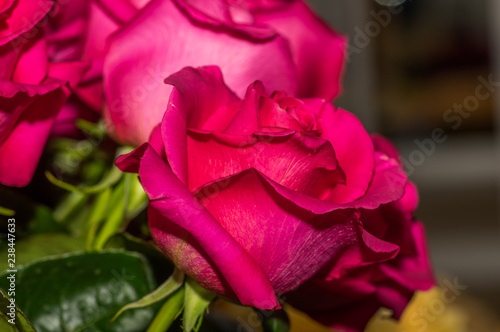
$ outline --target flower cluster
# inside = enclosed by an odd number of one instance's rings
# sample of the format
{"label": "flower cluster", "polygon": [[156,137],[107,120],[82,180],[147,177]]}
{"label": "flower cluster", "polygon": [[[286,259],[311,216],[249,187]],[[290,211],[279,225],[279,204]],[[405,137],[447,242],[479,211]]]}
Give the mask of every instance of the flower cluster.
{"label": "flower cluster", "polygon": [[340,92],[347,41],[323,22],[303,0],[71,0],[17,0],[0,5],[0,140],[0,183],[11,186],[25,186],[30,182],[49,135],[72,135],[74,119],[104,119],[107,130],[116,143],[132,145],[137,149],[116,159],[116,165],[124,172],[137,173],[149,200],[148,221],[153,240],[175,265],[207,290],[258,309],[281,309],[280,298],[327,326],[361,331],[379,307],[389,307],[398,318],[415,291],[433,287],[422,224],[412,218],[419,199],[414,185],[408,181],[395,148],[382,137],[369,135],[355,115],[330,104]]}

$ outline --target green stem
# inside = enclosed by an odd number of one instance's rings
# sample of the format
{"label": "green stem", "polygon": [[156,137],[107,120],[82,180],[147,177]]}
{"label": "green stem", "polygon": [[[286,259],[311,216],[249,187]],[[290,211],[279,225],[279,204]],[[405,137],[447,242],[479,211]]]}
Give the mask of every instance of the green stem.
{"label": "green stem", "polygon": [[162,332],[167,331],[172,324],[182,311],[184,304],[184,287],[180,287],[172,296],[167,299],[149,327],[147,332]]}

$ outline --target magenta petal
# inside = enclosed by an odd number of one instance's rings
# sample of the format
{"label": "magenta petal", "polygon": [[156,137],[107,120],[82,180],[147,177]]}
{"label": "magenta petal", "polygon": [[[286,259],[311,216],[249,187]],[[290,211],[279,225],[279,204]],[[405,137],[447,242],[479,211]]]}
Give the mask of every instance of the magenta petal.
{"label": "magenta petal", "polygon": [[254,15],[256,22],[268,25],[289,40],[299,76],[298,80],[299,84],[297,97],[319,97],[330,101],[340,93],[340,82],[344,64],[347,44],[345,37],[338,35],[313,12],[303,0],[289,1],[288,5],[280,7],[280,10],[272,11],[256,11]]}
{"label": "magenta petal", "polygon": [[3,45],[31,29],[47,14],[54,4],[54,2],[50,0],[20,0],[22,1],[17,1],[5,12],[1,14],[6,16],[6,18],[0,17],[0,45]]}
{"label": "magenta petal", "polygon": [[335,255],[356,243],[358,239],[358,234],[355,210],[337,210],[327,214],[317,215],[299,207],[280,195],[271,185],[271,181],[254,169],[250,169],[231,177],[213,182],[199,189],[196,194],[202,204],[228,232],[259,264],[269,277],[275,290],[279,295],[297,286],[317,272],[321,267]]}
{"label": "magenta petal", "polygon": [[252,14],[245,8],[242,7],[246,4],[238,4],[234,5],[230,4],[225,0],[213,0],[209,1],[201,0],[176,0],[177,4],[186,11],[191,18],[203,24],[210,24],[216,27],[225,29],[234,33],[245,34],[252,38],[261,39],[268,39],[276,36],[276,32],[266,26],[254,24],[254,20]]}
{"label": "magenta petal", "polygon": [[[267,276],[258,264],[245,250],[217,221],[200,203],[148,144],[140,161],[139,174],[142,183],[150,199],[150,209],[154,210],[150,224],[154,239],[159,245],[174,261],[178,266],[203,284],[203,271],[209,268],[215,269],[215,276],[224,280],[242,303],[264,309],[270,309],[279,308],[274,291]],[[202,249],[196,254],[206,259],[208,265],[202,266],[192,265],[193,260],[200,263],[200,258],[188,254],[193,250],[179,250],[182,246]],[[177,238],[170,233],[167,220],[180,228],[187,237]]]}
{"label": "magenta petal", "polygon": [[211,133],[195,132],[191,130],[188,134],[188,164],[192,166],[189,173],[189,188],[193,190],[206,183],[223,177],[230,176],[253,167],[274,181],[287,188],[320,199],[327,194],[331,188],[344,179],[342,171],[338,168],[334,150],[329,142],[321,138],[303,135],[292,131],[277,133],[257,133],[251,136],[240,136],[217,133]]}
{"label": "magenta petal", "polygon": [[0,14],[6,15],[2,13],[9,9],[12,5],[15,0],[5,0],[0,3]]}
{"label": "magenta petal", "polygon": [[[224,83],[219,68],[215,67],[192,68],[188,67],[166,78],[166,83],[173,85],[175,88],[171,95],[161,126],[161,131],[165,147],[165,152],[173,171],[183,182],[187,183],[187,128],[193,128],[221,131],[226,127],[234,116],[235,110],[224,106],[240,102],[234,94]],[[198,88],[193,89],[194,85]]]}
{"label": "magenta petal", "polygon": [[[220,131],[224,130],[233,116],[233,112],[222,114],[218,113],[222,110],[230,111],[230,109],[225,108],[228,104],[239,103],[240,99],[228,87],[225,83],[219,68],[215,66],[207,66],[199,68],[186,67],[165,79],[165,83],[174,86],[177,93],[176,97],[170,100],[169,106],[178,109],[180,108],[184,110],[187,122],[186,127],[194,129],[200,129],[212,131]],[[211,119],[214,117],[217,118],[217,122]]]}
{"label": "magenta petal", "polygon": [[424,227],[420,222],[413,222],[410,229],[416,249],[415,254],[403,256],[389,264],[381,264],[380,269],[390,278],[404,287],[412,291],[421,290],[426,290],[435,285],[432,269],[430,265],[429,256],[427,250]]}
{"label": "magenta petal", "polygon": [[362,198],[353,202],[347,204],[347,205],[360,208],[370,209],[374,209],[383,204],[393,202],[402,198],[405,192],[407,177],[400,165],[397,161],[388,157],[387,155],[379,153],[375,153],[376,162],[374,175],[367,192]]}
{"label": "magenta petal", "polygon": [[[30,182],[56,117],[67,96],[62,89],[54,89],[53,85],[47,87],[41,86],[38,95],[35,91],[37,87],[28,87],[26,92],[21,90],[13,98],[0,98],[0,109],[4,110],[13,105],[17,106],[10,114],[0,113],[0,122],[3,122],[0,134],[0,183],[11,186],[25,186]],[[2,121],[7,118],[7,123]],[[9,84],[16,86],[20,85]]]}
{"label": "magenta petal", "polygon": [[[48,69],[48,64],[46,42],[44,38],[34,38],[33,40],[29,40],[23,46],[22,52],[16,65],[16,68],[12,76],[12,81],[28,84],[40,84],[46,77]],[[19,39],[24,37],[23,34]]]}
{"label": "magenta petal", "polygon": [[350,202],[363,196],[366,192],[372,180],[374,169],[374,148],[371,138],[364,128],[360,121],[352,114],[344,110],[340,109],[335,110],[331,105],[326,103],[323,107],[321,115],[323,131],[322,136],[329,140],[332,144],[335,150],[339,164],[346,176],[346,185],[340,184],[332,190],[328,199],[333,202],[342,203]]}
{"label": "magenta petal", "polygon": [[250,85],[238,111],[234,116],[230,124],[224,131],[224,133],[234,135],[250,135],[261,130],[261,126],[259,116],[259,111],[261,100],[265,93],[263,85],[259,82]]}
{"label": "magenta petal", "polygon": [[166,108],[171,88],[163,84],[163,79],[186,66],[218,65],[224,73],[227,84],[239,95],[243,95],[249,83],[260,79],[270,91],[279,89],[291,92],[295,91],[296,73],[287,42],[279,37],[260,42],[244,38],[195,24],[170,0],[153,0],[124,28],[112,37],[104,66],[104,85],[108,103],[109,115],[116,127],[117,136],[121,141],[138,145],[147,140],[153,127],[160,122]]}
{"label": "magenta petal", "polygon": [[139,9],[147,3],[147,1],[117,0],[97,0],[100,4],[106,11],[106,12],[111,14],[113,18],[121,23],[125,23],[131,19],[137,13]]}
{"label": "magenta petal", "polygon": [[399,251],[399,246],[380,239],[376,237],[364,230],[361,230],[361,240],[357,246],[351,246],[337,258],[331,261],[323,270],[328,273],[326,280],[338,279],[343,277],[352,269],[386,261],[396,257]]}
{"label": "magenta petal", "polygon": [[375,134],[373,135],[372,136],[372,140],[376,151],[378,151],[384,153],[390,157],[396,160],[399,160],[400,156],[400,155],[397,149],[394,145],[394,144],[384,137],[380,135],[376,134]]}
{"label": "magenta petal", "polygon": [[115,160],[115,164],[118,168],[124,172],[135,173],[139,173],[140,162],[145,152],[149,147],[149,143],[145,143],[140,146],[129,153],[120,156]]}

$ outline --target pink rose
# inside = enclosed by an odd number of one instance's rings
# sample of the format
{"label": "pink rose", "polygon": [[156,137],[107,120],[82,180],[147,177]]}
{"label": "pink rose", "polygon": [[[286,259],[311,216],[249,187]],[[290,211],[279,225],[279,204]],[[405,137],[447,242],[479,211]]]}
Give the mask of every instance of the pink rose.
{"label": "pink rose", "polygon": [[318,97],[330,100],[338,94],[340,87],[339,83],[344,61],[345,39],[335,33],[310,10],[303,0],[282,1],[176,0],[153,0],[128,24],[112,37],[104,65],[104,80],[107,105],[105,115],[116,138],[123,143],[138,145],[148,140],[152,130],[161,120],[172,88],[163,84],[164,78],[186,66],[218,65],[222,70],[228,84],[240,97],[244,95],[248,82],[261,80],[269,91],[279,90],[302,97]]}
{"label": "pink rose", "polygon": [[70,87],[74,89],[87,67],[83,62],[70,62],[52,63],[48,61],[47,42],[43,32],[44,16],[52,6],[53,1],[3,1],[7,9],[0,8],[3,14],[2,18],[8,25],[1,24],[2,28],[0,42],[0,60],[2,64],[0,71],[0,183],[13,186],[23,186],[29,183],[32,177],[48,136],[58,113],[70,93]]}
{"label": "pink rose", "polygon": [[[428,257],[424,229],[421,223],[413,219],[413,215],[418,203],[418,193],[413,183],[407,182],[404,196],[400,200],[383,205],[373,210],[361,209],[360,219],[364,229],[377,237],[400,246],[400,251],[395,258],[387,261],[349,269],[344,271],[339,275],[333,275],[330,270],[331,264],[291,293],[284,295],[291,304],[325,325],[347,331],[363,331],[370,318],[382,307],[390,308],[398,319],[416,290],[426,290],[435,285],[432,271]],[[380,137],[373,137],[377,153],[383,153],[392,158],[398,159],[399,155],[391,143]]]}
{"label": "pink rose", "polygon": [[102,78],[103,64],[105,51],[109,37],[131,19],[149,0],[63,0],[58,2],[49,14],[50,19],[46,29],[49,42],[49,56],[51,60],[56,62],[81,60],[90,62],[90,66],[75,92],[79,99],[95,111],[100,111],[103,105]]}
{"label": "pink rose", "polygon": [[371,210],[400,199],[404,193],[406,177],[398,162],[387,154],[376,152],[371,138],[353,115],[321,99],[298,99],[278,91],[268,97],[261,82],[250,84],[242,101],[223,81],[218,67],[186,68],[166,79],[173,88],[162,122],[154,131],[149,142],[117,160],[116,165],[124,171],[137,172],[150,201],[148,212],[151,231],[155,241],[177,266],[206,288],[216,293],[262,309],[279,308],[275,294],[283,294],[293,289],[314,275],[328,262],[336,261],[332,270],[339,274],[348,269],[390,259],[398,253],[399,247],[375,236],[361,226],[360,211]]}
{"label": "pink rose", "polygon": [[102,75],[104,56],[108,38],[132,18],[148,0],[61,0],[56,3],[48,15],[50,19],[45,27],[48,43],[48,52],[50,61],[55,62],[84,60],[89,63],[89,68],[75,90],[73,95],[63,107],[56,120],[52,135],[59,136],[80,137],[81,133],[74,124],[77,119],[85,119],[91,121],[96,121],[104,103]]}

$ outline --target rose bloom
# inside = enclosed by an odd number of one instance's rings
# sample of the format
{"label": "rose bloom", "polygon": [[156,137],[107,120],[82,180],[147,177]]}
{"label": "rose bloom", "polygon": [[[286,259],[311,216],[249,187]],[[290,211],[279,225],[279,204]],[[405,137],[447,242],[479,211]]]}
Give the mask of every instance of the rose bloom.
{"label": "rose bloom", "polygon": [[49,55],[52,61],[70,61],[79,60],[88,61],[90,66],[75,92],[79,99],[92,109],[99,112],[103,107],[102,76],[104,56],[109,37],[132,19],[149,0],[124,0],[120,1],[108,0],[61,0],[49,14],[50,18],[47,28],[47,32],[50,43]]}
{"label": "rose bloom", "polygon": [[93,122],[97,120],[104,103],[102,75],[105,51],[109,37],[134,17],[149,0],[125,0],[121,1],[107,0],[63,0],[56,3],[54,7],[49,13],[50,18],[45,28],[49,42],[49,59],[54,62],[82,60],[88,62],[89,68],[75,90],[74,94],[64,106],[56,119],[56,123],[52,131],[52,135],[61,136],[80,137],[81,133],[74,124],[77,119],[85,119]]}
{"label": "rose bloom", "polygon": [[[412,217],[419,201],[416,188],[411,182],[407,182],[404,196],[399,200],[382,205],[375,209],[360,209],[360,219],[364,229],[377,237],[399,246],[400,250],[396,257],[388,261],[350,268],[340,271],[334,267],[335,261],[329,263],[317,274],[298,288],[284,296],[288,302],[323,324],[344,331],[363,331],[367,323],[382,306],[392,310],[395,318],[399,318],[416,290],[429,290],[435,283],[427,252],[425,236],[423,225]],[[390,142],[376,135],[374,139],[376,153],[383,153],[396,160],[400,157]]]}
{"label": "rose bloom", "polygon": [[268,96],[261,82],[250,84],[242,100],[223,82],[222,75],[218,67],[188,68],[172,75],[165,82],[174,86],[162,122],[153,132],[149,141],[132,152],[117,159],[117,167],[128,172],[138,172],[142,184],[150,200],[148,215],[153,238],[166,255],[180,268],[204,287],[218,294],[261,309],[275,309],[280,307],[275,295],[287,293],[315,275],[328,263],[335,278],[352,269],[395,258],[400,250],[399,246],[386,240],[380,228],[388,225],[374,218],[368,228],[364,226],[362,215],[403,198],[407,178],[395,157],[375,148],[373,141],[356,117],[341,109],[336,109],[323,99],[298,99],[279,91]]}
{"label": "rose bloom", "polygon": [[12,186],[23,186],[29,183],[34,173],[37,164],[57,115],[73,89],[78,83],[87,67],[83,62],[52,62],[48,60],[47,41],[43,27],[46,23],[46,14],[53,5],[53,1],[21,0],[19,1],[4,1],[0,7],[0,57],[2,65],[0,69],[0,183]]}
{"label": "rose bloom", "polygon": [[314,14],[303,0],[258,1],[224,0],[152,0],[126,25],[110,39],[109,47],[104,64],[104,80],[107,103],[105,115],[113,135],[119,141],[137,146],[147,141],[153,128],[161,121],[172,87],[163,84],[164,78],[186,66],[216,65],[220,67],[228,84],[239,97],[243,96],[249,82],[260,80],[270,92],[279,90],[301,97],[320,97],[331,101],[339,92],[339,83],[344,61],[346,42]]}

